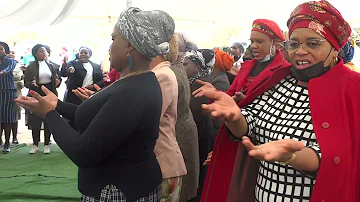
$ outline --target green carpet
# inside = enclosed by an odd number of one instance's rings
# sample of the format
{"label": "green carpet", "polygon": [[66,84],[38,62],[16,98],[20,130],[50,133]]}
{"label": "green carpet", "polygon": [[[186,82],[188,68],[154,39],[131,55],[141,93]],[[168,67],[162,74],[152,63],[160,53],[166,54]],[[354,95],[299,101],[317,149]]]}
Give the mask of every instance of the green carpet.
{"label": "green carpet", "polygon": [[43,147],[41,144],[37,154],[30,155],[29,152],[32,146],[26,146],[24,143],[13,148],[9,154],[4,154],[0,153],[0,202],[71,202],[80,201],[80,194],[77,188],[77,167],[66,156],[57,145],[50,145],[51,154],[43,154]]}

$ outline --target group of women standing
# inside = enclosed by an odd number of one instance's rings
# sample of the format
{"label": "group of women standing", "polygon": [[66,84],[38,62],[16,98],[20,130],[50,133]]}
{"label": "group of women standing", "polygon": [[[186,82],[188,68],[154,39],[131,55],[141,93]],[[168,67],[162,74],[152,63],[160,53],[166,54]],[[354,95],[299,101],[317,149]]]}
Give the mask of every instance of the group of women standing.
{"label": "group of women standing", "polygon": [[[60,101],[52,91],[43,84],[40,91],[30,90],[31,98],[19,98],[15,101],[46,121],[57,143],[65,153],[79,168],[79,189],[82,194],[82,201],[192,201],[200,200],[205,202],[234,201],[315,201],[337,202],[342,201],[360,201],[360,168],[359,157],[360,127],[357,121],[360,117],[359,98],[360,75],[345,66],[342,58],[338,56],[340,50],[348,41],[351,31],[350,27],[339,12],[327,1],[312,1],[301,4],[292,12],[288,21],[289,37],[287,41],[278,25],[272,21],[264,19],[254,20],[252,28],[250,57],[254,58],[244,62],[231,85],[225,78],[233,60],[219,50],[197,49],[187,51],[182,66],[176,50],[175,24],[171,16],[162,11],[142,11],[137,8],[130,8],[122,12],[114,28],[110,53],[111,66],[119,72],[128,72],[106,88],[91,93],[90,98],[78,105]],[[202,164],[213,148],[208,173]],[[224,122],[215,140],[215,122]],[[63,117],[76,123],[77,130],[67,124]],[[285,47],[289,58],[285,58],[281,52]],[[187,93],[181,100],[181,92]],[[192,199],[197,193],[198,199]],[[194,95],[190,97],[190,89]]]}

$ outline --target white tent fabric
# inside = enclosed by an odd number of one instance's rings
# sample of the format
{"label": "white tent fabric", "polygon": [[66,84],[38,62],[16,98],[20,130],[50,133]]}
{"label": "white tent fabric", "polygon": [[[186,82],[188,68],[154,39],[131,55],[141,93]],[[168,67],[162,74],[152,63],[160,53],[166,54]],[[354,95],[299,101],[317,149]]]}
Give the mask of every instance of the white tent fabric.
{"label": "white tent fabric", "polygon": [[0,16],[0,20],[1,30],[5,28],[14,27],[18,27],[32,25],[54,25],[59,23],[66,19],[76,6],[79,0],[16,0],[12,1],[6,0],[0,0],[1,9]]}
{"label": "white tent fabric", "polygon": [[[271,0],[273,1],[263,0],[248,1],[228,0],[223,1],[213,0],[154,0],[150,1],[144,0],[10,0],[0,0],[1,9],[0,16],[0,25],[14,26],[35,25],[52,25],[62,22],[66,17],[81,18],[116,19],[121,11],[125,9],[128,3],[145,10],[158,9],[166,11],[176,19],[186,21],[206,21],[212,23],[218,23],[239,26],[249,26],[254,19],[261,18],[265,18],[273,20],[279,24],[282,28],[286,28],[286,21],[293,9],[305,0]],[[360,15],[357,11],[356,0],[328,0],[332,3],[339,9],[347,20],[351,22],[360,21]]]}

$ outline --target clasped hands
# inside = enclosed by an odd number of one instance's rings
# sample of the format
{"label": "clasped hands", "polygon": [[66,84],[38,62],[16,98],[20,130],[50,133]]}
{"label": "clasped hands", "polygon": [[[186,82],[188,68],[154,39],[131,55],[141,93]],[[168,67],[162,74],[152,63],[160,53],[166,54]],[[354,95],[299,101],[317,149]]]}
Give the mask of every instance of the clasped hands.
{"label": "clasped hands", "polygon": [[[302,142],[289,139],[284,139],[273,141],[263,144],[257,146],[253,144],[251,140],[248,137],[244,136],[242,138],[242,142],[247,149],[249,155],[255,158],[263,161],[276,162],[284,162],[288,161],[292,158],[294,153],[301,150],[305,147]],[[205,111],[209,113],[212,117],[217,118],[229,123],[238,123],[240,119],[243,116],[240,109],[232,97],[223,92],[211,90],[204,89],[196,93],[197,97],[205,96],[214,101],[209,104],[203,104],[202,107]],[[208,158],[204,164],[210,163]],[[212,153],[207,157],[211,159]]]}

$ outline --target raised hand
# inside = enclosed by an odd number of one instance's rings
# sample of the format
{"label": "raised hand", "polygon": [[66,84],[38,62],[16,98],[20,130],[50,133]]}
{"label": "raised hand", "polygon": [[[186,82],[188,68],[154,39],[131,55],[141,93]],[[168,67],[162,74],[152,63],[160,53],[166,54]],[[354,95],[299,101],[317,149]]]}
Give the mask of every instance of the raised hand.
{"label": "raised hand", "polygon": [[208,91],[212,90],[215,91],[216,89],[211,83],[200,80],[196,80],[196,82],[202,85],[203,85],[203,86],[195,90],[192,94],[193,95],[196,97],[200,97],[199,96],[198,94],[203,91]]}
{"label": "raised hand", "polygon": [[233,97],[233,98],[236,103],[238,103],[243,100],[246,96],[241,92],[236,92],[234,96]]}
{"label": "raised hand", "polygon": [[208,156],[204,163],[203,162],[203,166],[208,166],[210,164],[212,157],[212,155],[213,151],[211,151],[208,155]]}
{"label": "raised hand", "polygon": [[32,85],[35,87],[39,87],[37,84],[36,78],[34,76],[33,78]]}
{"label": "raised hand", "polygon": [[204,96],[215,101],[210,104],[203,104],[202,107],[205,111],[209,112],[212,117],[221,119],[228,122],[232,122],[238,120],[239,120],[242,115],[240,109],[236,103],[235,103],[234,99],[225,93],[211,90],[207,90],[209,91],[202,91],[198,93],[198,96]]}
{"label": "raised hand", "polygon": [[45,118],[46,114],[51,111],[55,109],[57,104],[57,99],[56,95],[46,88],[47,87],[42,86],[42,91],[47,95],[43,97],[37,93],[31,90],[30,93],[33,97],[25,97],[23,96],[19,98],[15,99],[15,102],[19,104],[19,105],[37,115],[42,118]]}
{"label": "raised hand", "polygon": [[273,162],[285,162],[291,159],[293,154],[298,151],[302,150],[305,146],[302,142],[290,139],[284,139],[273,141],[257,146],[254,145],[248,137],[244,136],[243,135],[242,142],[248,150],[248,154],[253,157],[260,160],[264,161]]}

